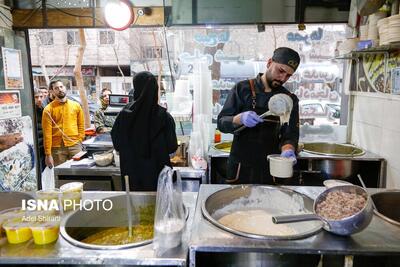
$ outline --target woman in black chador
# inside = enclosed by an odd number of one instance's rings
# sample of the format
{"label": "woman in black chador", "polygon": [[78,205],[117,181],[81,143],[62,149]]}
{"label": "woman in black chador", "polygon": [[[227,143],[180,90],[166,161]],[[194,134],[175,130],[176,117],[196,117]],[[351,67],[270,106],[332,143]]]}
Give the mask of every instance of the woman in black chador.
{"label": "woman in black chador", "polygon": [[112,139],[114,147],[120,154],[120,165],[122,178],[128,174],[130,181],[130,189],[134,191],[157,191],[157,186],[158,176],[164,165],[171,166],[169,154],[175,153],[177,146],[177,139],[175,131],[175,123],[172,117],[165,108],[158,105],[158,86],[156,78],[149,72],[140,72],[134,76],[133,81],[134,90],[133,97],[133,101],[124,107],[117,117],[111,132]]}

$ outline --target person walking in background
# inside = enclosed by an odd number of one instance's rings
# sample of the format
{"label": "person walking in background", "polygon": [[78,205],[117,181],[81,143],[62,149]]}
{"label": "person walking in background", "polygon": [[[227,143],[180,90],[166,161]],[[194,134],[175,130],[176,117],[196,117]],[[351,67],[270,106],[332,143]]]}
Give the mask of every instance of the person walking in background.
{"label": "person walking in background", "polygon": [[81,143],[85,137],[84,128],[84,117],[82,108],[77,102],[67,99],[66,88],[60,80],[56,80],[51,83],[55,99],[43,109],[42,123],[44,138],[44,142],[45,160],[46,166],[51,167],[56,166],[72,158],[77,153],[81,151]]}
{"label": "person walking in background", "polygon": [[100,100],[101,101],[101,105],[100,109],[95,112],[94,117],[94,122],[97,134],[98,133],[103,133],[110,132],[113,126],[116,117],[113,115],[105,115],[105,111],[107,108],[109,104],[109,95],[113,93],[110,89],[106,88],[104,88],[101,93]]}
{"label": "person walking in background", "polygon": [[35,110],[36,114],[37,130],[38,146],[39,150],[39,154],[38,161],[40,165],[40,169],[42,173],[46,165],[45,164],[45,157],[43,141],[43,137],[42,120],[43,109],[44,109],[42,105],[43,97],[44,97],[41,90],[36,88],[34,90]]}
{"label": "person walking in background", "polygon": [[157,79],[149,72],[140,72],[134,76],[133,81],[134,90],[133,95],[133,101],[126,105],[118,115],[111,132],[112,139],[114,147],[120,154],[120,165],[122,177],[128,175],[130,179],[130,189],[136,191],[157,191],[157,186],[158,176],[165,165],[171,166],[169,154],[174,153],[178,147],[174,120],[167,110],[158,104],[158,89]]}

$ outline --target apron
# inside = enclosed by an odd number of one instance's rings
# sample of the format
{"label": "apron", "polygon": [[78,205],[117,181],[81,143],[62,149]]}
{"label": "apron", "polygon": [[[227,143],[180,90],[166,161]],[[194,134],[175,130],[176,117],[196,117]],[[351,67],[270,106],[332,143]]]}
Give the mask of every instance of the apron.
{"label": "apron", "polygon": [[[227,175],[228,179],[224,180],[227,184],[274,184],[272,177],[269,172],[269,166],[267,158],[267,155],[280,153],[279,144],[280,128],[280,121],[278,116],[269,116],[264,119],[264,122],[258,124],[254,127],[245,129],[234,136],[231,151],[227,165]],[[259,116],[268,110],[268,105],[261,107],[256,105],[256,95],[254,85],[254,80],[249,80],[252,97],[252,111],[253,109]]]}

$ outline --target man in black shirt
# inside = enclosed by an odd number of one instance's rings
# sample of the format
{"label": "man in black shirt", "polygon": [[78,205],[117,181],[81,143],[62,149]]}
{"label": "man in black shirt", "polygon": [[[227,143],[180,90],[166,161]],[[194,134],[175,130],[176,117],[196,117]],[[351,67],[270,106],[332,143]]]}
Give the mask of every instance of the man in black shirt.
{"label": "man in black shirt", "polygon": [[[297,52],[289,48],[281,47],[275,50],[272,58],[267,61],[267,69],[263,74],[259,74],[255,79],[246,80],[238,82],[231,90],[222,110],[218,116],[218,129],[222,132],[227,133],[231,133],[244,124],[247,128],[241,132],[235,133],[228,162],[227,178],[225,182],[230,183],[273,184],[273,180],[270,174],[267,160],[267,156],[271,154],[281,154],[281,156],[295,159],[297,146],[299,137],[299,115],[298,98],[282,86],[296,70],[300,62],[300,58]],[[293,106],[290,116],[289,122],[281,125],[279,117],[275,116],[269,116],[262,120],[259,116],[268,110],[268,103],[271,97],[281,93],[289,95],[293,101]]]}

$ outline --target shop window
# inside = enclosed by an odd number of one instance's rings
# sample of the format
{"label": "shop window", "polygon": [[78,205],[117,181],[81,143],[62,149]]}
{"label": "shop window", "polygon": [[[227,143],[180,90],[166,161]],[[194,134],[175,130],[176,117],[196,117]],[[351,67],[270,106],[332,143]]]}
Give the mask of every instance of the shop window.
{"label": "shop window", "polygon": [[99,34],[99,41],[101,45],[112,44],[116,43],[115,42],[115,32],[111,31],[100,31]]}
{"label": "shop window", "polygon": [[54,43],[53,32],[39,32],[38,35],[39,41],[41,45],[53,45]]}
{"label": "shop window", "polygon": [[80,44],[79,39],[79,33],[76,31],[67,31],[67,44],[70,45],[78,45]]}
{"label": "shop window", "polygon": [[147,59],[152,59],[163,58],[163,48],[159,46],[149,46],[145,47],[142,47],[142,58]]}
{"label": "shop window", "polygon": [[132,88],[133,90],[132,85],[131,83],[125,83],[121,84],[123,85],[123,90],[127,92],[128,93]]}
{"label": "shop window", "polygon": [[102,82],[101,85],[101,89],[105,89],[106,88],[110,90],[112,90],[112,87],[111,82]]}

